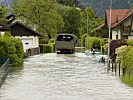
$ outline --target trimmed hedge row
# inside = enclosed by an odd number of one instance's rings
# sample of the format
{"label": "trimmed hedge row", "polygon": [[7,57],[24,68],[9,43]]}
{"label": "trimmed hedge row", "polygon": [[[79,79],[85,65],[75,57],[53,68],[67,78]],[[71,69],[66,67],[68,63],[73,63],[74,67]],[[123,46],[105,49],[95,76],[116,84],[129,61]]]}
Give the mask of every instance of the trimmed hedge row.
{"label": "trimmed hedge row", "polygon": [[94,45],[98,51],[99,50],[102,48],[100,47],[104,45],[104,40],[100,38],[87,36],[85,39],[85,45],[86,49],[91,49]]}
{"label": "trimmed hedge row", "polygon": [[116,61],[120,63],[121,62],[123,69],[124,67],[125,72],[123,78],[122,76],[122,81],[127,84],[131,86],[133,86],[133,46],[122,46],[118,48],[117,47],[115,54],[116,52],[117,57],[116,55]]}
{"label": "trimmed hedge row", "polygon": [[23,49],[23,45],[20,39],[13,38],[9,37],[3,38],[5,37],[0,37],[0,56],[10,57],[9,58],[11,59],[11,64],[12,62],[13,66],[17,66],[21,63],[23,62],[24,53]]}
{"label": "trimmed hedge row", "polygon": [[55,48],[54,44],[42,44],[38,45],[40,46],[40,52],[43,53],[54,53],[55,52]]}

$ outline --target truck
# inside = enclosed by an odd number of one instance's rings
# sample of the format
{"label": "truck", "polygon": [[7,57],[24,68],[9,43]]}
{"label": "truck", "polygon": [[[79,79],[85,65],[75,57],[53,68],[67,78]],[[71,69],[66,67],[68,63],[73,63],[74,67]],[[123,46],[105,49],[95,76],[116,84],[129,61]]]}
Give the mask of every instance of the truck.
{"label": "truck", "polygon": [[59,34],[57,37],[56,42],[57,54],[71,54],[75,53],[75,47],[77,44],[77,36],[76,36],[73,34]]}

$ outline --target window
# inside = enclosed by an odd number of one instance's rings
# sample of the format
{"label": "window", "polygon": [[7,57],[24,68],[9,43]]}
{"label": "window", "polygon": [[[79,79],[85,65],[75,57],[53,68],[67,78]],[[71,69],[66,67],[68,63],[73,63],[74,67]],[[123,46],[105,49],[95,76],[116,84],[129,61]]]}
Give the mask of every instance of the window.
{"label": "window", "polygon": [[118,39],[118,35],[116,35],[116,39]]}
{"label": "window", "polygon": [[30,43],[25,43],[27,45]]}
{"label": "window", "polygon": [[125,33],[129,33],[130,31],[131,25],[127,26],[124,26],[124,31]]}
{"label": "window", "polygon": [[128,35],[123,35],[124,40],[125,39],[128,39]]}

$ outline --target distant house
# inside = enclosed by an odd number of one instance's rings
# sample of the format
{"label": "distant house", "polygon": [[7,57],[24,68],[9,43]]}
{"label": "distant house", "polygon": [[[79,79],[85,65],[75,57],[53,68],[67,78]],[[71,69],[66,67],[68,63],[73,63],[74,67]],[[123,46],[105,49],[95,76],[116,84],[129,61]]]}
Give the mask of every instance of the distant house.
{"label": "distant house", "polygon": [[[112,20],[111,24],[112,34],[112,39],[133,39],[133,10],[129,9],[115,9],[113,10],[112,11]],[[109,25],[110,15],[110,10],[106,10],[105,21],[105,25],[108,29]]]}
{"label": "distant house", "polygon": [[13,23],[9,26],[10,28],[11,35],[16,38],[20,38],[22,41],[24,49],[24,52],[26,52],[26,50],[35,48],[39,48],[39,36],[43,36],[40,34],[39,34],[33,30],[23,24],[19,22],[14,22],[16,23]]}

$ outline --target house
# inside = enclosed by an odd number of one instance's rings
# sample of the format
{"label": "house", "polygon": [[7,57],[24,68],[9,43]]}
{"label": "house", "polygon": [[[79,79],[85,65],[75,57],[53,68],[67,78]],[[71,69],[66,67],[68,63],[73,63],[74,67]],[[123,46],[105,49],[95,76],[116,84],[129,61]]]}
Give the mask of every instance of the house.
{"label": "house", "polygon": [[[118,39],[133,39],[133,10],[129,9],[113,9],[112,12],[111,26],[112,34],[111,36],[113,40]],[[107,29],[109,27],[110,19],[110,10],[106,10],[105,21],[105,25]]]}
{"label": "house", "polygon": [[10,25],[9,26],[10,31],[12,36],[16,38],[20,38],[22,41],[24,49],[24,53],[25,52],[30,49],[38,49],[37,51],[39,51],[39,41],[39,37],[43,35],[39,34],[25,25],[19,22],[14,22],[16,23],[13,23]]}

